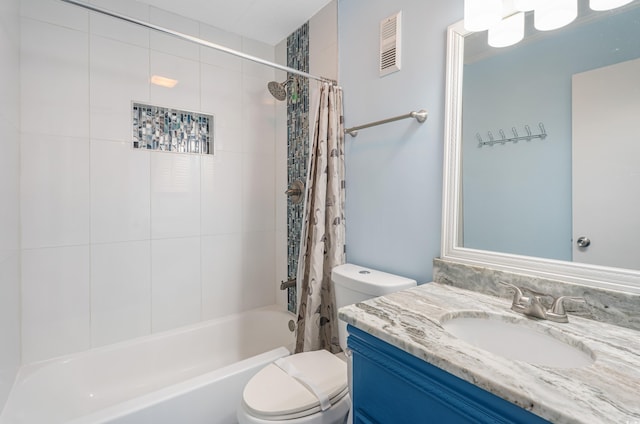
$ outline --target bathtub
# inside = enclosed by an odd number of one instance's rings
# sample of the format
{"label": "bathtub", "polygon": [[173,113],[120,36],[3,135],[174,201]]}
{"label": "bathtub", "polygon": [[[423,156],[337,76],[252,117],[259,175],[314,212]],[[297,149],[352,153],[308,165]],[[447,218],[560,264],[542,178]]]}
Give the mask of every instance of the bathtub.
{"label": "bathtub", "polygon": [[0,424],[53,424],[60,423],[79,424],[112,423],[116,424],[235,423],[235,410],[239,403],[244,384],[261,368],[278,358],[289,355],[293,344],[293,334],[287,326],[293,315],[274,307],[266,307],[238,314],[50,360],[23,366],[20,370],[0,419]]}

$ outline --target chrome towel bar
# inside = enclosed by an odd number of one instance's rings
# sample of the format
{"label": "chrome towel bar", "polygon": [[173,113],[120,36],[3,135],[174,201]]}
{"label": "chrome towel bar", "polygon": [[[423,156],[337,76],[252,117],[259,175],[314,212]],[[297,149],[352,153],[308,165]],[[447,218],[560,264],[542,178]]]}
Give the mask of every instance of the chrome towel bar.
{"label": "chrome towel bar", "polygon": [[422,109],[418,111],[413,111],[409,113],[402,115],[373,122],[365,124],[359,126],[355,126],[344,130],[345,133],[350,135],[353,137],[357,136],[358,130],[380,125],[392,122],[399,120],[410,118],[415,118],[420,124],[426,121],[428,114],[426,110]]}

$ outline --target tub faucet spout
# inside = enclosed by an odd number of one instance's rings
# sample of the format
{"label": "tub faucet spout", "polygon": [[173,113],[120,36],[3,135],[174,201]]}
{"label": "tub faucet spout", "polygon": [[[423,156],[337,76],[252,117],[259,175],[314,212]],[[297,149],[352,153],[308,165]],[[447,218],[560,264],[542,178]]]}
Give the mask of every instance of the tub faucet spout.
{"label": "tub faucet spout", "polygon": [[290,278],[285,281],[281,281],[280,288],[280,290],[285,290],[289,288],[296,287],[296,278]]}

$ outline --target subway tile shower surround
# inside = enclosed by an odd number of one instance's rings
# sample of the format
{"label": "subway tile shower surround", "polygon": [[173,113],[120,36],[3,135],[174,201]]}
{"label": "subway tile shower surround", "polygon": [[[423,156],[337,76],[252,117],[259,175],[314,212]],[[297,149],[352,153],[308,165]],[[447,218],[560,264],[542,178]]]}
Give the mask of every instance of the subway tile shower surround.
{"label": "subway tile shower surround", "polygon": [[[276,303],[275,252],[275,199],[282,199],[282,192],[275,193],[275,102],[266,89],[266,83],[276,78],[274,70],[69,5],[57,0],[24,0],[20,2],[21,106],[20,215],[22,221],[21,248],[22,300],[22,364],[43,360]],[[186,119],[215,116],[215,129],[208,128],[210,154],[188,154],[185,149],[168,152],[132,148],[132,102],[186,112]],[[275,48],[135,1],[95,0],[95,5],[273,61]],[[173,89],[150,84],[151,75],[160,75],[180,81]]]}

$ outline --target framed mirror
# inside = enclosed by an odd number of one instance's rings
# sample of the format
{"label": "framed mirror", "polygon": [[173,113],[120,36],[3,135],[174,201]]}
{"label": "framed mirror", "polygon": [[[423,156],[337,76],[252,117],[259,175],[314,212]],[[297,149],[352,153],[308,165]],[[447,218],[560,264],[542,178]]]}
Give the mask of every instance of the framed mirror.
{"label": "framed mirror", "polygon": [[468,33],[460,21],[448,29],[442,258],[469,264],[628,292],[640,293],[640,249],[634,240],[640,240],[640,131],[637,125],[640,106],[640,0],[636,0],[625,7],[606,12],[592,12],[587,1],[580,1],[579,18],[563,29],[541,32],[533,30],[531,11],[526,17],[525,39],[516,45],[500,49],[487,46],[487,33]]}

